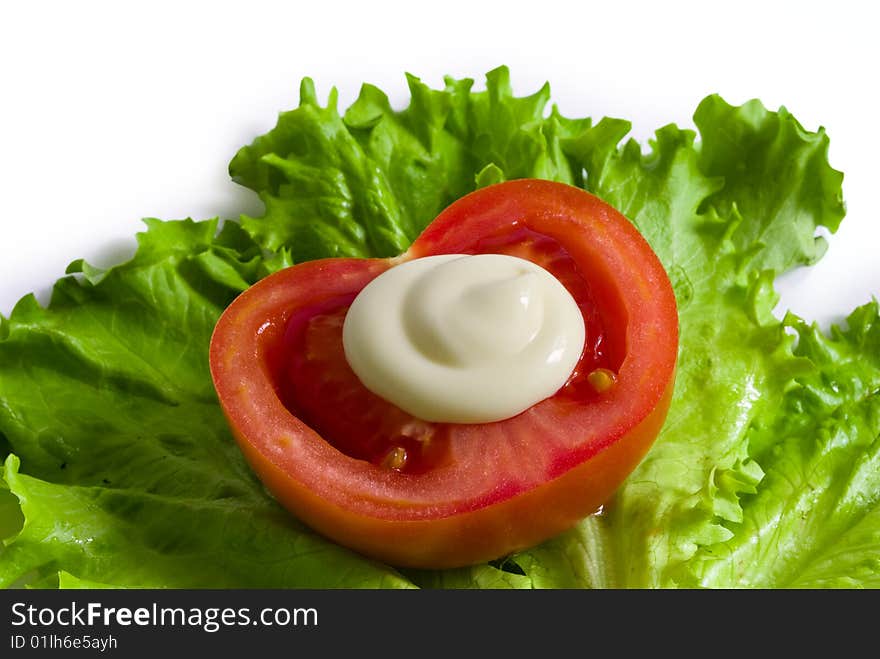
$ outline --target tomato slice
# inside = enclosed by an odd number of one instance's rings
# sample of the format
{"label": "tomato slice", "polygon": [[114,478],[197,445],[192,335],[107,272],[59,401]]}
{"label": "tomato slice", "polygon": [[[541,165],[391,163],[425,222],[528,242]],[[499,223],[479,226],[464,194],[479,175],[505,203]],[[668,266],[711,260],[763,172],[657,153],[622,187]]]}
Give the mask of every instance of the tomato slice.
{"label": "tomato slice", "polygon": [[[452,567],[493,559],[532,545],[566,529],[604,503],[646,453],[664,421],[672,392],[678,341],[677,309],[668,276],[648,244],[626,218],[596,197],[577,188],[550,181],[522,179],[485,187],[453,203],[432,222],[404,255],[391,259],[326,259],[296,265],[265,278],[240,295],[220,317],[211,342],[210,365],[220,403],[244,455],[271,492],[292,513],[332,539],[365,554],[400,566]],[[382,272],[405,260],[443,253],[505,253],[529,259],[553,273],[571,293],[583,314],[590,339],[572,376],[558,392],[511,419],[487,424],[438,424],[418,419],[365,389],[345,361],[341,336],[346,310],[359,291]]]}

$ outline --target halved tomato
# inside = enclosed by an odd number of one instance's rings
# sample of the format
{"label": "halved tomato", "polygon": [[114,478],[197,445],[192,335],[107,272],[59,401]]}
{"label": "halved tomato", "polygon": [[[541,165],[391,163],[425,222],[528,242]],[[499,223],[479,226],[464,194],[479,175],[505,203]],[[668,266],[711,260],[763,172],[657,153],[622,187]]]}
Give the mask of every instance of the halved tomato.
{"label": "halved tomato", "polygon": [[[437,568],[457,566],[493,559],[537,543],[573,525],[607,500],[647,451],[663,424],[672,393],[678,338],[677,310],[671,285],[659,260],[632,224],[612,207],[581,189],[549,181],[525,179],[493,185],[467,195],[444,210],[403,255],[390,259],[327,259],[303,263],[271,275],[241,294],[222,315],[211,339],[210,366],[221,405],[247,461],[277,499],[297,517],[339,543],[394,565]],[[340,338],[347,308],[361,289],[382,272],[408,259],[443,253],[506,253],[534,261],[558,277],[582,309],[589,340],[570,380],[555,394],[509,420],[485,424],[433,424],[414,417],[368,391],[349,368]]]}

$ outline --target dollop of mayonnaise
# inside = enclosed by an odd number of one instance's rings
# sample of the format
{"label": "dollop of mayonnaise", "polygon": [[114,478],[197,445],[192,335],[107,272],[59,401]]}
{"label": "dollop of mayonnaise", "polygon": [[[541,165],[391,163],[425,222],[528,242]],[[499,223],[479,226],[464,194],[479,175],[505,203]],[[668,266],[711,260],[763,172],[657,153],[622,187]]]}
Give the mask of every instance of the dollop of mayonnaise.
{"label": "dollop of mayonnaise", "polygon": [[424,256],[393,267],[370,282],[353,301],[343,325],[343,343],[347,362],[366,388],[411,414],[427,421],[455,423],[485,423],[513,417],[553,394],[567,381],[580,357],[586,340],[583,317],[571,294],[552,274],[530,261],[502,254],[468,255]]}

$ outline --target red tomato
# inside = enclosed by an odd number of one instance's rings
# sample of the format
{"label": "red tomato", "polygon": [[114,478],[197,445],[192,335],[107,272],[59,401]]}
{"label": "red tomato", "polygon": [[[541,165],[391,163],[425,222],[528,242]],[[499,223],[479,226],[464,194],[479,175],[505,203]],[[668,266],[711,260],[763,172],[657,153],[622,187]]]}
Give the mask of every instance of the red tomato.
{"label": "red tomato", "polygon": [[[477,190],[450,205],[427,228],[404,255],[391,259],[325,259],[296,265],[265,278],[240,295],[221,316],[211,340],[210,365],[220,403],[245,457],[273,495],[297,517],[341,544],[395,565],[440,568],[491,560],[535,544],[573,525],[605,502],[646,453],[664,421],[672,393],[678,338],[677,312],[672,288],[660,261],[632,224],[613,208],[582,189],[542,180],[516,180]],[[441,253],[506,253],[532,260],[556,275],[577,301],[584,316],[589,341],[569,382],[554,395],[509,420],[484,424],[442,424],[419,420],[366,390],[345,361],[340,332],[347,308],[361,289],[380,273],[405,260]]]}

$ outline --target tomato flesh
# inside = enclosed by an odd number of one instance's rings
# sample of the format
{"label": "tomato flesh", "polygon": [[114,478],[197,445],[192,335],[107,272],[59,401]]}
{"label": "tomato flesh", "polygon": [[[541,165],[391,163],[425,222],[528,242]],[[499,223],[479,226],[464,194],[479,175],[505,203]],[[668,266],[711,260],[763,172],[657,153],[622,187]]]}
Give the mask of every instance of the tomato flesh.
{"label": "tomato flesh", "polygon": [[[211,343],[211,368],[220,403],[247,460],[278,500],[307,523],[344,545],[394,564],[422,567],[448,567],[492,559],[531,545],[567,528],[605,502],[648,450],[663,422],[672,392],[678,333],[675,299],[666,273],[646,242],[621,214],[583,190],[547,181],[519,180],[488,187],[462,198],[441,213],[404,255],[393,259],[329,259],[296,265],[260,281],[234,301],[219,320]],[[495,252],[527,257],[552,272],[569,289],[583,313],[589,339],[574,374],[560,391],[511,419],[487,424],[432,424],[415,418],[366,390],[349,368],[342,348],[341,331],[347,306],[368,282],[400,261],[434,254]]]}
{"label": "tomato flesh", "polygon": [[348,305],[331,312],[313,316],[305,322],[292,324],[287,333],[288,364],[287,379],[282,394],[288,408],[334,446],[347,455],[379,465],[394,461],[390,454],[396,449],[402,449],[406,455],[393,468],[406,473],[421,473],[441,465],[445,461],[443,448],[451,424],[437,424],[420,420],[366,389],[346,362],[342,342],[342,329]]}
{"label": "tomato flesh", "polygon": [[[285,340],[285,353],[281,360],[288,365],[281,394],[286,406],[329,442],[345,454],[406,473],[422,473],[450,461],[448,447],[458,434],[472,432],[465,425],[428,422],[415,417],[366,389],[346,361],[342,341],[342,329],[350,300],[339,299],[340,306],[311,315],[299,314],[289,322]],[[585,319],[587,344],[575,369],[560,394],[579,403],[586,403],[600,394],[587,380],[589,373],[601,368],[614,371],[619,365],[608,352],[604,324],[590,292],[589,284],[565,249],[554,240],[514,224],[497,235],[479,239],[463,253],[472,254],[498,253],[520,257],[541,265],[559,279],[575,299]]]}

